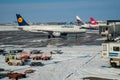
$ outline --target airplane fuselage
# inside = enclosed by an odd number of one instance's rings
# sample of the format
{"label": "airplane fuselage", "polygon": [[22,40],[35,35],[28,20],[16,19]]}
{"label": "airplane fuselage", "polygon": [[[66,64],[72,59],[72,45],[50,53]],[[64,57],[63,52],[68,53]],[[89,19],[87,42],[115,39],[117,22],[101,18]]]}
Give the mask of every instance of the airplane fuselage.
{"label": "airplane fuselage", "polygon": [[18,26],[23,29],[22,30],[26,31],[39,33],[40,32],[52,34],[54,36],[60,36],[62,32],[63,33],[67,33],[65,34],[72,33],[79,33],[86,32],[86,30],[85,29],[81,29],[79,26],[73,25],[32,25],[30,26]]}

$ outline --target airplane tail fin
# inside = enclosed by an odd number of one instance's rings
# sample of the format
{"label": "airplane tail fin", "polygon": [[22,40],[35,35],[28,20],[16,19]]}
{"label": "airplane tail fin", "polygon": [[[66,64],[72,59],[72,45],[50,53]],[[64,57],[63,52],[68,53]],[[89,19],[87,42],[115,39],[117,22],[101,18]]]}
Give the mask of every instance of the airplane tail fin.
{"label": "airplane tail fin", "polygon": [[78,24],[82,23],[83,25],[84,23],[80,17],[78,16],[76,16],[76,20]]}
{"label": "airplane tail fin", "polygon": [[23,18],[20,14],[16,14],[17,20],[19,26],[24,26],[29,25]]}
{"label": "airplane tail fin", "polygon": [[90,23],[94,25],[98,24],[93,17],[90,17]]}

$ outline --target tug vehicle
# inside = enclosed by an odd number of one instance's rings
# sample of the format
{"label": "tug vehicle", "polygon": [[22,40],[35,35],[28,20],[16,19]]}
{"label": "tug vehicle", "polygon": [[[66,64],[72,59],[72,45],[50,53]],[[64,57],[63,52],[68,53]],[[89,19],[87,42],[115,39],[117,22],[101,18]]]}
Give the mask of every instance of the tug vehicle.
{"label": "tug vehicle", "polygon": [[27,74],[35,72],[35,70],[31,69],[27,70],[25,70],[24,73]]}
{"label": "tug vehicle", "polygon": [[8,76],[9,79],[14,79],[18,80],[20,78],[26,78],[26,74],[20,73],[10,73]]}
{"label": "tug vehicle", "polygon": [[34,50],[30,52],[30,57],[34,60],[50,60],[52,56],[52,53],[46,54],[42,52],[39,50]]}
{"label": "tug vehicle", "polygon": [[113,67],[120,67],[120,42],[110,42],[106,43],[102,43],[102,57],[105,58],[109,58],[110,61],[110,65]]}
{"label": "tug vehicle", "polygon": [[26,52],[24,52],[20,54],[20,59],[25,60],[23,61],[28,61],[26,60],[30,59],[30,54]]}
{"label": "tug vehicle", "polygon": [[46,56],[47,55],[43,56],[42,55],[41,60],[50,60],[52,56],[50,55],[49,57],[48,55]]}

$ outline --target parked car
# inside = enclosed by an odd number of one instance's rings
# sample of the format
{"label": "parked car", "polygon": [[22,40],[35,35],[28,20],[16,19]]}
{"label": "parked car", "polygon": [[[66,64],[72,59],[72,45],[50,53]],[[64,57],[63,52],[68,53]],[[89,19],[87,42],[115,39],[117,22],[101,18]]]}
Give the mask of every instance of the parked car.
{"label": "parked car", "polygon": [[0,49],[0,55],[4,55],[8,54],[4,49]]}
{"label": "parked car", "polygon": [[30,66],[44,66],[44,64],[40,62],[32,62],[31,61]]}
{"label": "parked car", "polygon": [[0,68],[0,79],[4,77],[7,77],[8,75],[9,74],[13,72],[14,71],[8,70],[3,69],[5,68]]}
{"label": "parked car", "polygon": [[53,50],[49,53],[54,54],[61,54],[64,53],[60,50]]}
{"label": "parked car", "polygon": [[31,53],[29,54],[42,54],[41,50],[33,50],[29,52]]}
{"label": "parked car", "polygon": [[14,50],[10,50],[9,53],[11,54],[15,54],[22,53],[24,51],[21,49],[12,49]]}

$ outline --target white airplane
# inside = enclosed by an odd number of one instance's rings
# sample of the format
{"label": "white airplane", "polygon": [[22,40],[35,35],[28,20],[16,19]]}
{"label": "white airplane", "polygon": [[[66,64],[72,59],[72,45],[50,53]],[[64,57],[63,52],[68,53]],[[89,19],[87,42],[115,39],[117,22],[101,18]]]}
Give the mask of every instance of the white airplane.
{"label": "white airplane", "polygon": [[72,25],[29,25],[23,18],[20,14],[16,14],[17,20],[19,26],[17,26],[18,29],[22,29],[22,30],[31,32],[42,33],[40,32],[44,33],[48,33],[48,35],[49,33],[48,38],[54,37],[52,38],[56,37],[59,37],[63,35],[66,35],[72,33],[84,33],[87,31],[85,29],[81,29],[80,26]]}
{"label": "white airplane", "polygon": [[98,29],[99,28],[99,24],[93,19],[95,18],[90,17],[90,23],[87,23],[82,20],[82,18],[81,20],[79,16],[76,16],[77,23],[82,25],[79,25],[83,28],[88,29]]}

